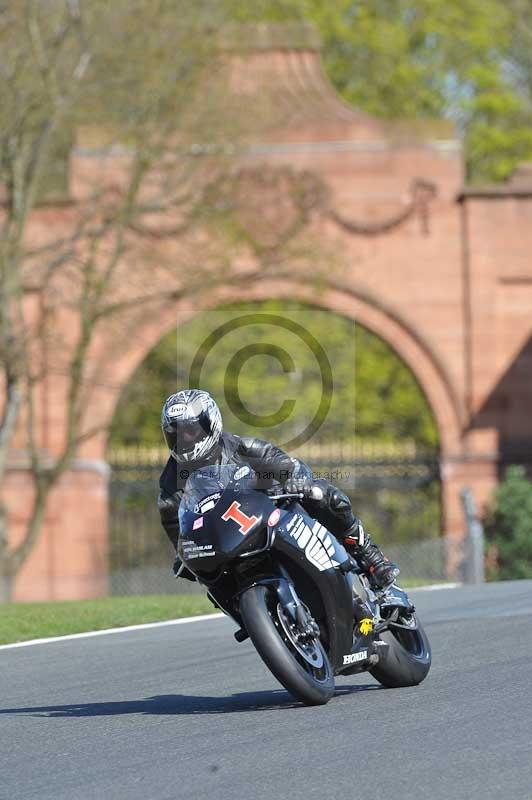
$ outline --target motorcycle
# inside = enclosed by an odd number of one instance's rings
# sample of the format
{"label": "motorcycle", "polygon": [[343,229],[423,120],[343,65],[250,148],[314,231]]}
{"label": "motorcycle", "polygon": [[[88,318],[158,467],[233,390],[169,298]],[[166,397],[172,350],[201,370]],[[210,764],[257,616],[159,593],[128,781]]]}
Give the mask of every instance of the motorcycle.
{"label": "motorcycle", "polygon": [[374,588],[338,540],[307,513],[299,503],[303,495],[283,493],[280,487],[257,491],[253,470],[247,465],[226,465],[195,470],[187,481],[179,511],[180,537],[178,552],[184,564],[206,588],[211,601],[239,625],[234,637],[241,642],[249,637],[263,661],[280,683],[298,700],[308,705],[326,704],[335,692],[334,676],[368,671],[385,687],[413,686],[424,680],[431,666],[430,644],[406,593],[396,584],[385,590]]}

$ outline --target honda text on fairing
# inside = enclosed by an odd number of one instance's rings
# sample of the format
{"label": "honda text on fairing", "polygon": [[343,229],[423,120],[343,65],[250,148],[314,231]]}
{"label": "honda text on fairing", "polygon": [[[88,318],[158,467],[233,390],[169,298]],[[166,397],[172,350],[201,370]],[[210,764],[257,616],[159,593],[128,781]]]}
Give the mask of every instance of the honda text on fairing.
{"label": "honda text on fairing", "polygon": [[296,698],[308,705],[325,704],[334,694],[334,675],[367,671],[386,687],[413,686],[426,677],[431,665],[430,645],[407,595],[396,584],[385,590],[374,589],[344,548],[320,523],[308,516],[298,502],[301,496],[273,488],[266,493],[255,490],[253,472],[249,466],[225,465],[197,469],[188,479],[179,511],[180,538],[179,554],[186,566],[207,589],[210,598],[240,626],[235,636],[238,642],[250,637],[258,653],[276,678]]}

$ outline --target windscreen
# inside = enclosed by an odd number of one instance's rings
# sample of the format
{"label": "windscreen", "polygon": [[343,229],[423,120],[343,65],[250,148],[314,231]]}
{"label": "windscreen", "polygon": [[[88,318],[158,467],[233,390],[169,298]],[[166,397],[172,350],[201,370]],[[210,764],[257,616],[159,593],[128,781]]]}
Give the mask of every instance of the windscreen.
{"label": "windscreen", "polygon": [[179,509],[179,515],[180,523],[185,514],[189,512],[196,514],[204,514],[213,509],[220,498],[224,490],[232,480],[248,484],[253,480],[253,473],[250,467],[246,465],[230,464],[228,465],[215,465],[202,468],[192,473],[186,483],[182,500]]}

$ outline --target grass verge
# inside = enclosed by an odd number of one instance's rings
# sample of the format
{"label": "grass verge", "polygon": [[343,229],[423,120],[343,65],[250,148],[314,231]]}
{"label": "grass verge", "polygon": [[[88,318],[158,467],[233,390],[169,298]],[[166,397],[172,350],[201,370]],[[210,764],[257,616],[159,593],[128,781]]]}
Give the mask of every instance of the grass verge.
{"label": "grass verge", "polygon": [[10,603],[0,606],[0,644],[13,643],[38,638],[50,637],[159,621],[214,612],[214,607],[204,595],[149,595],[137,597],[114,597],[83,601],[69,601],[26,603]]}
{"label": "grass verge", "polygon": [[[10,603],[0,606],[0,645],[35,639],[154,622],[215,612],[214,607],[204,595],[148,595],[146,596],[114,597],[83,601],[65,601],[30,603]],[[425,580],[406,580],[399,584],[405,588],[413,588],[429,583]]]}

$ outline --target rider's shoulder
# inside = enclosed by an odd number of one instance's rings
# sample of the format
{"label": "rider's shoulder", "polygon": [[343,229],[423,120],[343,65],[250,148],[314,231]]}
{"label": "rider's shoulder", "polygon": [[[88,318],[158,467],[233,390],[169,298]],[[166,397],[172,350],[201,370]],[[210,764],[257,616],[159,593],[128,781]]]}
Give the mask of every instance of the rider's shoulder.
{"label": "rider's shoulder", "polygon": [[159,479],[159,486],[162,493],[170,497],[179,496],[181,495],[185,484],[189,474],[189,470],[180,468],[178,473],[178,465],[171,456],[164,467]]}
{"label": "rider's shoulder", "polygon": [[270,445],[270,443],[252,436],[241,436],[224,430],[221,437],[222,446],[226,448],[242,452],[252,449],[258,446]]}
{"label": "rider's shoulder", "polygon": [[224,430],[222,433],[220,442],[223,454],[227,457],[229,457],[237,451],[238,451],[240,447],[241,437],[237,436],[237,435]]}
{"label": "rider's shoulder", "polygon": [[251,436],[245,436],[241,437],[237,437],[239,441],[239,451],[246,454],[258,454],[263,452],[264,450],[272,447],[272,443],[266,440]]}

